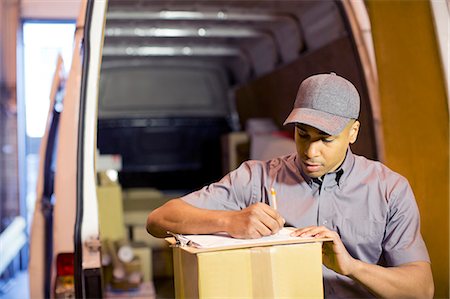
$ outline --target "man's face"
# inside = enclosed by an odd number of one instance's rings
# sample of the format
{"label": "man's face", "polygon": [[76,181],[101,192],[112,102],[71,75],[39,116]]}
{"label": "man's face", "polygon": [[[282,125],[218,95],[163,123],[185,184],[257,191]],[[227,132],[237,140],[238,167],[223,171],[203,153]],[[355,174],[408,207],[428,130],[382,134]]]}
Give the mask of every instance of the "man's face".
{"label": "man's face", "polygon": [[320,177],[327,173],[335,171],[341,164],[345,158],[346,152],[348,145],[354,143],[356,140],[359,129],[359,121],[351,120],[340,134],[335,136],[332,136],[313,127],[300,123],[296,124],[295,137],[297,152],[300,159],[300,163],[304,173],[311,177],[316,178]]}

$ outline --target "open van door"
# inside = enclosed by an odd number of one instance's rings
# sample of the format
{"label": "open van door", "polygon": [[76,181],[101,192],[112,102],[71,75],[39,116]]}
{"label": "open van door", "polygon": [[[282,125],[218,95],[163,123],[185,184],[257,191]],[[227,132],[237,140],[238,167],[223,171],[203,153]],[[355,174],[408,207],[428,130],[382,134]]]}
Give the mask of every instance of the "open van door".
{"label": "open van door", "polygon": [[106,10],[108,0],[98,1],[89,0],[86,7],[84,33],[83,62],[81,72],[80,98],[78,128],[77,157],[77,181],[76,216],[74,236],[75,254],[74,263],[75,285],[75,293],[77,298],[102,298],[100,249],[95,169],[97,114],[97,105],[99,85],[100,67],[101,63]]}
{"label": "open van door", "polygon": [[[37,201],[33,224],[30,249],[30,298],[65,298],[69,297],[84,298],[102,298],[97,202],[95,187],[95,162],[96,126],[98,83],[107,0],[98,1],[82,0],[75,33],[72,63],[63,91],[60,83],[59,93],[53,92],[52,97],[63,94],[63,99],[58,102],[58,122],[48,126],[46,136],[50,137],[49,131],[53,134],[54,146],[48,146],[47,138],[43,144],[40,158],[43,164],[55,165],[50,172],[41,171],[38,186],[38,196],[42,195],[46,185],[51,186],[44,202],[40,197]],[[54,114],[49,118],[55,120]]]}
{"label": "open van door", "polygon": [[53,205],[55,164],[57,141],[60,116],[63,103],[63,96],[65,81],[62,56],[59,56],[53,79],[50,95],[50,103],[45,132],[42,138],[40,146],[40,158],[36,196],[37,196],[33,218],[33,224],[31,227],[29,273],[42,273],[45,275],[30,275],[30,294],[43,294],[48,298],[50,287],[51,259],[53,248]]}

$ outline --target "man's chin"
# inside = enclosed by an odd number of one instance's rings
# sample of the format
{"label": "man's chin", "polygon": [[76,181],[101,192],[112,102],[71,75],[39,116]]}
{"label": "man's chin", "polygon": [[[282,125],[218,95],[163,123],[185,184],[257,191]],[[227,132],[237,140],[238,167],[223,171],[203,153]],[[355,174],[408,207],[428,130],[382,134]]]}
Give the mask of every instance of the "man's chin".
{"label": "man's chin", "polygon": [[304,169],[306,168],[303,169],[305,174],[312,178],[319,178],[323,176],[324,174],[324,172],[322,171],[308,171],[308,169]]}
{"label": "man's chin", "polygon": [[309,177],[314,178],[319,178],[323,176],[325,174],[319,173],[320,174],[314,173],[306,173]]}

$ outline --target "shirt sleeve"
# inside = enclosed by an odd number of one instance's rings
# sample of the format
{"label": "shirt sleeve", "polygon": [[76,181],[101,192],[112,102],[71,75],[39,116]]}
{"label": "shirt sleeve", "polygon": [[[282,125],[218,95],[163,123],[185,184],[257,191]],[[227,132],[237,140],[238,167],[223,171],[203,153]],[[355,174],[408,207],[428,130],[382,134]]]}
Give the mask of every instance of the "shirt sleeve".
{"label": "shirt sleeve", "polygon": [[395,266],[406,263],[418,261],[423,261],[430,262],[426,246],[420,232],[420,217],[419,212],[415,198],[411,188],[409,184],[405,178],[401,177],[396,183],[390,195],[388,221],[386,227],[385,236],[382,244],[384,259],[388,266]]}
{"label": "shirt sleeve", "polygon": [[194,206],[205,209],[216,210],[239,210],[249,206],[255,197],[252,193],[254,183],[252,178],[256,177],[255,172],[250,161],[242,163],[239,168],[231,172],[225,176],[219,181],[206,186],[199,190],[181,197],[182,200]]}

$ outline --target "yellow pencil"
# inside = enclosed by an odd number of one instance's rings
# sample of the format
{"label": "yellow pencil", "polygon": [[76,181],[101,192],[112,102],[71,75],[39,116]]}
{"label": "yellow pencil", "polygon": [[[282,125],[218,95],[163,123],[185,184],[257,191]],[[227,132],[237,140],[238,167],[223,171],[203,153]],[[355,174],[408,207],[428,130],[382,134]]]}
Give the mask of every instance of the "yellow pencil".
{"label": "yellow pencil", "polygon": [[277,210],[277,203],[276,192],[274,188],[271,188],[271,199],[273,206],[274,209]]}

